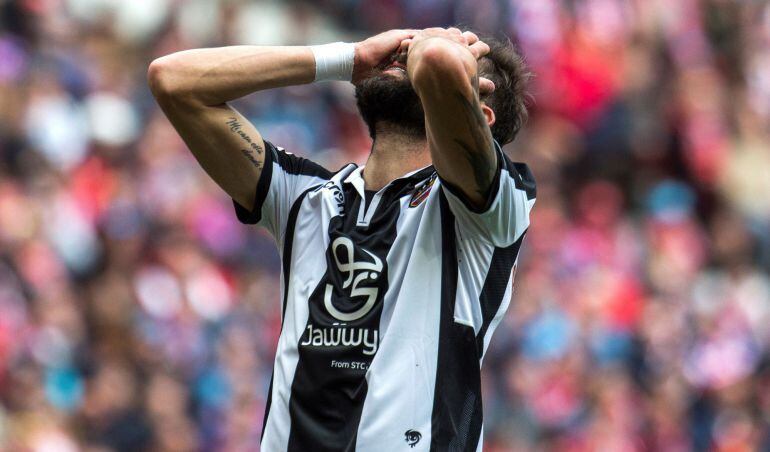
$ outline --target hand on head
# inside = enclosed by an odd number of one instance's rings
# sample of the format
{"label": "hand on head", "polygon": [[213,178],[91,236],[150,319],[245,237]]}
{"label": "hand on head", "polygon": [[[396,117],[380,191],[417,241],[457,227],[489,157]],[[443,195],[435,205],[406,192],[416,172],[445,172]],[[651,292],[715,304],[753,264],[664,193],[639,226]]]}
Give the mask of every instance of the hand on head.
{"label": "hand on head", "polygon": [[370,76],[373,70],[379,67],[390,59],[393,54],[398,50],[402,41],[414,37],[418,30],[404,29],[396,29],[387,31],[371,37],[363,41],[356,43],[355,58],[352,79],[353,84],[357,85],[363,80]]}
{"label": "hand on head", "polygon": [[[402,30],[391,30],[374,36],[356,44],[356,59],[353,74],[353,83],[356,84],[367,77],[374,69],[392,61],[393,55],[406,54],[413,45],[421,41],[434,38],[441,38],[449,40],[465,47],[473,56],[477,60],[485,56],[490,50],[488,45],[479,39],[477,35],[470,31],[463,32],[456,28],[429,28],[421,30],[408,29]],[[479,76],[479,95],[490,94],[495,88],[494,83],[487,78]]]}

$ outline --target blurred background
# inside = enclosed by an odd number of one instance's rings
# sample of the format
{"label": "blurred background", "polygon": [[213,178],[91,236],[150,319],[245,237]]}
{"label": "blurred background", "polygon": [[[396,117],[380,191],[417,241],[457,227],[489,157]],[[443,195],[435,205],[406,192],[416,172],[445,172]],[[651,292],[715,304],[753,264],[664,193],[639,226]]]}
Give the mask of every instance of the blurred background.
{"label": "blurred background", "polygon": [[[301,44],[360,39],[385,29],[462,23],[482,31],[503,31],[521,48],[533,73],[531,121],[506,152],[531,166],[538,182],[538,201],[518,269],[513,303],[484,360],[486,451],[736,451],[770,450],[770,3],[757,0],[329,0],[313,1],[163,0],[0,0],[0,451],[257,451],[280,318],[278,253],[267,233],[237,224],[230,200],[205,176],[154,103],[145,83],[146,66],[155,57],[186,48],[235,44]],[[350,84],[328,83],[260,93],[237,104],[270,141],[336,169],[348,161],[364,162],[371,142],[358,118]]]}

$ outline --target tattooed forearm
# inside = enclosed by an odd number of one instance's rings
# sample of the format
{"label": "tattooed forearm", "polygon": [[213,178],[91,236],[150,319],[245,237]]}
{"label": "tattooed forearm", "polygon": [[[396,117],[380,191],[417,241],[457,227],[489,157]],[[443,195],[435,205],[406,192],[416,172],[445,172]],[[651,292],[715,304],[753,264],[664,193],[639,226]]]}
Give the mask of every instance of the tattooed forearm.
{"label": "tattooed forearm", "polygon": [[465,150],[465,157],[473,172],[475,183],[474,189],[482,198],[487,195],[494,176],[494,167],[488,156],[478,151],[463,140],[455,139],[455,142]]}
{"label": "tattooed forearm", "polygon": [[234,117],[230,117],[226,123],[229,127],[230,131],[238,135],[241,139],[247,143],[252,150],[258,154],[262,154],[263,150],[261,146],[254,142],[248,134],[242,130],[242,124]]}
{"label": "tattooed forearm", "polygon": [[[464,116],[470,126],[469,130],[470,140],[455,138],[454,142],[465,151],[464,155],[473,172],[475,183],[474,190],[482,197],[486,197],[494,176],[495,155],[490,152],[493,148],[492,136],[487,124],[486,119],[480,107],[478,98],[476,94],[472,100],[457,90],[455,94]],[[474,87],[474,93],[478,92],[478,75],[471,80]]]}

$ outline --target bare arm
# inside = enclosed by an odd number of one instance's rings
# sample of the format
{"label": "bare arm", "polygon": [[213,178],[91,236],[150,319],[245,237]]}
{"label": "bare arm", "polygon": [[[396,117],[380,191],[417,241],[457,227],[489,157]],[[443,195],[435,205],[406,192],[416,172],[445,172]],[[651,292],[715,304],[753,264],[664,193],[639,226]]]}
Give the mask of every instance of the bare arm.
{"label": "bare arm", "polygon": [[315,62],[311,50],[306,47],[277,47],[233,46],[220,48],[187,50],[162,57],[152,62],[148,71],[149,85],[158,103],[170,121],[209,176],[237,202],[248,209],[254,205],[255,189],[264,161],[264,144],[262,138],[253,125],[226,103],[259,90],[312,82],[315,75]]}
{"label": "bare arm", "polygon": [[[425,113],[427,137],[433,163],[440,176],[454,187],[458,188],[475,207],[480,208],[486,202],[495,174],[497,162],[492,136],[488,122],[494,118],[493,113],[487,107],[487,117],[479,99],[480,79],[478,74],[477,59],[488,51],[488,47],[473,35],[468,38],[455,29],[428,29],[415,37],[409,47],[407,66],[409,76],[421,100]],[[493,90],[494,86],[491,81],[481,78],[483,90]]]}
{"label": "bare arm", "polygon": [[[215,182],[242,206],[251,209],[255,200],[255,190],[264,162],[264,142],[254,126],[226,103],[259,90],[313,82],[315,75],[315,59],[310,47],[284,47],[232,46],[220,48],[187,50],[159,58],[152,62],[148,71],[148,82],[157,102],[203,168]],[[414,36],[415,30],[390,30],[355,44],[355,61],[352,78],[353,84],[366,77],[371,70],[394,52],[403,40]]]}

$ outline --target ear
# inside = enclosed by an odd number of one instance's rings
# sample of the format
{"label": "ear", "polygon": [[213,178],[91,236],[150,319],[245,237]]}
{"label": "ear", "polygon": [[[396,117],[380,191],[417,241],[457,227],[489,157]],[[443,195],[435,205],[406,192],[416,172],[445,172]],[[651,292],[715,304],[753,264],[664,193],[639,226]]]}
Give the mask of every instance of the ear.
{"label": "ear", "polygon": [[483,113],[490,128],[492,127],[496,120],[496,117],[494,111],[488,106],[484,103],[482,101],[481,106],[481,108]]}

